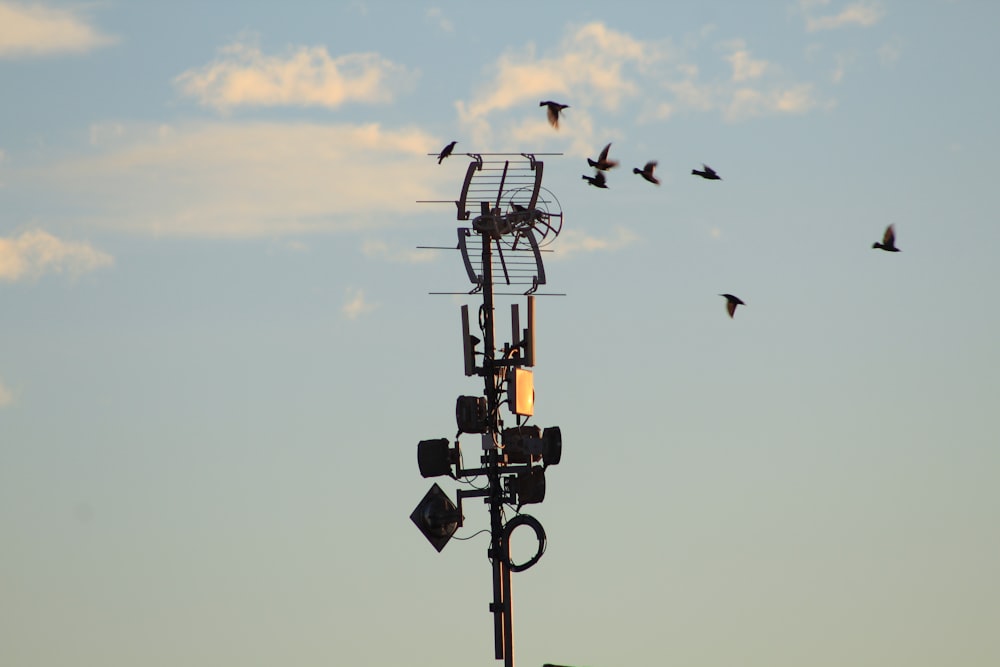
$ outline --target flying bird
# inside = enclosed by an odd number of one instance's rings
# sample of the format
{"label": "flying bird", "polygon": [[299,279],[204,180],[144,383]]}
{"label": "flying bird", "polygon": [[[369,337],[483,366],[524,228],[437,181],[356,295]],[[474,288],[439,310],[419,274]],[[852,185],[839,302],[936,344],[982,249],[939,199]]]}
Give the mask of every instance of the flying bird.
{"label": "flying bird", "polygon": [[654,176],[654,170],[658,163],[657,161],[648,161],[641,170],[638,168],[633,168],[633,173],[641,175],[646,180],[654,184],[659,185],[660,183],[659,179]]}
{"label": "flying bird", "polygon": [[738,305],[747,305],[739,298],[730,294],[719,294],[727,299],[726,307],[730,318],[733,318]]}
{"label": "flying bird", "polygon": [[900,252],[900,249],[895,246],[895,242],[894,225],[890,224],[886,229],[881,243],[875,242],[872,247],[874,249],[881,249],[888,252]]}
{"label": "flying bird", "polygon": [[701,171],[694,169],[691,170],[692,175],[696,175],[700,176],[705,179],[710,180],[722,180],[715,170],[708,166],[703,163],[703,171]]}
{"label": "flying bird", "polygon": [[569,105],[567,105],[552,101],[541,101],[538,105],[547,107],[547,114],[549,122],[554,128],[559,129],[559,118],[560,114],[563,109],[569,108]]}
{"label": "flying bird", "polygon": [[442,149],[438,156],[438,165],[446,158],[451,155],[454,148],[458,141],[452,141]]}
{"label": "flying bird", "polygon": [[582,175],[582,179],[586,180],[589,185],[599,188],[607,189],[606,178],[602,171],[596,171],[594,176],[592,177],[586,175]]}
{"label": "flying bird", "polygon": [[602,171],[611,169],[619,165],[619,162],[608,158],[608,154],[611,144],[609,143],[604,147],[599,156],[597,161],[592,160],[588,157],[587,161],[590,166]]}

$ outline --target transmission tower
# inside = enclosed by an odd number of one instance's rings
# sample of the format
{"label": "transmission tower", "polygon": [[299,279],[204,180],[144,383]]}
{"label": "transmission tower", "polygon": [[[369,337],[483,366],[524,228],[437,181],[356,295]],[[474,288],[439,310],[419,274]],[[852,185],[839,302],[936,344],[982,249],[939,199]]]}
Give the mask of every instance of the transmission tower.
{"label": "transmission tower", "polygon": [[[483,378],[483,395],[458,397],[456,403],[457,431],[453,445],[447,437],[420,441],[417,448],[418,467],[423,478],[445,476],[462,482],[485,477],[485,485],[457,489],[455,501],[435,482],[410,516],[412,520],[439,553],[464,522],[463,500],[482,497],[489,510],[491,542],[487,553],[493,568],[493,600],[489,607],[494,619],[496,659],[514,667],[511,573],[525,570],[537,563],[546,549],[546,535],[540,521],[520,511],[523,506],[544,501],[546,468],[561,462],[562,441],[560,427],[540,428],[529,423],[534,413],[535,299],[546,280],[542,255],[562,229],[563,214],[556,196],[541,186],[544,164],[537,156],[558,154],[482,154],[466,154],[470,159],[457,206],[457,219],[466,224],[457,228],[457,246],[440,249],[459,250],[472,287],[468,292],[437,292],[433,294],[465,294],[482,296],[477,319],[479,336],[472,334],[468,305],[460,306],[465,376]],[[526,296],[526,327],[522,329],[520,303],[511,303],[511,340],[498,346],[495,329],[495,296]],[[538,545],[534,556],[521,564],[511,561],[510,542],[512,532],[523,525],[533,529]],[[481,441],[480,467],[464,468],[459,438],[463,433],[478,435]],[[515,425],[505,426],[503,412],[508,412]],[[508,519],[505,508],[512,508],[515,514]]]}

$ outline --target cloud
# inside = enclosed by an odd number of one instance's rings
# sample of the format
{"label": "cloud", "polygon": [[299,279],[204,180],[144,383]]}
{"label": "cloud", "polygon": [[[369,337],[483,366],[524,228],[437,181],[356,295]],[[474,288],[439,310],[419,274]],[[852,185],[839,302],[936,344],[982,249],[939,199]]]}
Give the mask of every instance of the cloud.
{"label": "cloud", "polygon": [[443,11],[437,7],[433,7],[426,10],[425,17],[430,21],[436,24],[440,30],[450,33],[454,31],[454,26],[451,20],[444,16]]}
{"label": "cloud", "polygon": [[[543,56],[536,56],[536,46],[530,43],[504,53],[494,67],[494,76],[468,101],[457,101],[456,108],[461,122],[473,130],[479,139],[487,142],[490,129],[486,118],[492,113],[526,105],[537,105],[540,100],[552,99],[572,104],[567,117],[576,119],[582,109],[593,107],[614,111],[643,92],[636,75],[666,56],[669,50],[667,43],[643,42],[598,22],[593,22],[570,30],[561,42]],[[538,109],[533,124],[547,128],[544,109]]]}
{"label": "cloud", "polygon": [[35,279],[47,273],[67,274],[72,277],[113,265],[113,257],[96,249],[87,243],[64,241],[44,231],[35,229],[22,232],[19,236],[8,238],[0,238],[0,281],[9,282]]}
{"label": "cloud", "polygon": [[612,236],[603,238],[589,235],[581,230],[564,230],[559,236],[556,242],[552,244],[553,258],[558,259],[565,259],[571,255],[604,251],[614,251],[619,250],[638,240],[638,236],[632,231],[622,227],[616,227]]}
{"label": "cloud", "polygon": [[853,64],[855,57],[853,54],[837,54],[835,57],[835,67],[831,76],[832,82],[840,84],[843,81],[848,65]]}
{"label": "cloud", "polygon": [[0,408],[6,407],[12,404],[14,400],[14,393],[8,388],[4,384],[1,378],[0,381]]}
{"label": "cloud", "polygon": [[818,104],[813,95],[813,86],[809,84],[802,84],[789,88],[777,88],[767,91],[762,91],[750,88],[740,88],[733,92],[729,106],[725,109],[724,116],[726,120],[735,121],[757,116],[762,116],[777,112],[788,114],[798,114],[803,113],[813,108]]}
{"label": "cloud", "polygon": [[[542,51],[532,42],[504,53],[490,69],[485,84],[468,99],[456,101],[456,111],[472,143],[496,145],[495,137],[515,138],[523,147],[525,140],[573,142],[567,153],[575,155],[586,154],[595,142],[594,123],[586,109],[618,116],[627,114],[640,121],[663,120],[683,112],[716,112],[729,122],[764,114],[800,113],[819,105],[816,99],[803,100],[802,95],[814,95],[813,85],[788,79],[777,65],[755,57],[742,39],[717,42],[729,64],[729,76],[703,80],[697,63],[705,60],[697,51],[713,30],[685,38],[680,47],[667,40],[642,40],[597,22],[571,28],[563,39]],[[570,104],[557,135],[547,126],[544,110],[528,111],[547,98]],[[516,120],[507,119],[504,114],[516,108],[519,114]],[[604,122],[602,136],[615,131]]]}
{"label": "cloud", "polygon": [[[459,114],[471,119],[483,116],[494,110],[503,109],[542,97],[573,94],[574,98],[597,104],[609,109],[617,108],[625,98],[634,96],[639,92],[637,83],[623,71],[629,65],[644,66],[663,56],[660,50],[607,27],[601,23],[590,23],[572,31],[551,55],[540,58],[535,57],[535,46],[531,44],[502,55],[496,66],[496,76],[470,104],[459,103]],[[538,117],[544,119],[543,111]]]}
{"label": "cloud", "polygon": [[362,246],[362,252],[365,257],[396,263],[425,263],[434,261],[434,255],[426,250],[416,249],[403,249],[396,247],[390,247],[385,241],[370,239],[365,241]]}
{"label": "cloud", "polygon": [[[72,221],[118,231],[176,237],[280,237],[397,224],[401,215],[413,216],[416,200],[439,200],[455,189],[454,172],[439,168],[427,154],[439,150],[442,140],[416,128],[384,129],[379,125],[249,122],[206,122],[177,125],[115,127],[114,131],[95,130],[90,134],[103,138],[92,155],[70,158],[38,169],[6,172],[26,195],[39,197],[56,189],[74,211]],[[30,191],[44,182],[45,191]]]}
{"label": "cloud", "polygon": [[813,0],[801,2],[801,7],[806,16],[806,31],[811,32],[834,29],[854,25],[869,27],[875,24],[884,17],[885,11],[877,4],[866,2],[857,2],[849,5],[838,13],[821,16],[809,16],[810,11],[816,6],[826,6],[826,2],[818,3]]}
{"label": "cloud", "polygon": [[901,42],[898,37],[894,37],[885,43],[876,51],[881,65],[884,67],[892,67],[899,60],[901,53]]}
{"label": "cloud", "polygon": [[372,312],[378,306],[374,304],[368,303],[365,299],[363,290],[356,288],[347,288],[346,292],[347,296],[347,300],[342,308],[342,313],[350,320],[356,320],[362,315]]}
{"label": "cloud", "polygon": [[101,32],[71,10],[45,7],[39,4],[25,4],[9,2],[0,2],[0,58],[34,57],[70,53],[83,53],[113,43],[115,39]]}
{"label": "cloud", "polygon": [[732,80],[735,82],[741,82],[753,79],[758,79],[763,75],[768,66],[767,62],[763,60],[753,60],[750,55],[750,52],[744,48],[740,45],[727,59],[732,65],[733,69]]}
{"label": "cloud", "polygon": [[284,57],[266,55],[254,44],[244,41],[222,47],[218,58],[212,63],[186,71],[175,78],[174,83],[183,94],[196,98],[202,104],[224,112],[236,106],[316,106],[335,108],[349,102],[380,103],[390,102],[398,92],[411,86],[416,73],[375,53],[355,53],[332,57],[324,47],[299,47]]}

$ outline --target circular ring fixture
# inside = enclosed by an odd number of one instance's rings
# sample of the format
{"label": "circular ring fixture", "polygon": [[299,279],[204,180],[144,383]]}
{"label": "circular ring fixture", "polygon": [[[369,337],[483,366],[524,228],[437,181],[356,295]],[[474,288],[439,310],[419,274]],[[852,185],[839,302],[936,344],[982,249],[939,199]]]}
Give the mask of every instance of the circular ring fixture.
{"label": "circular ring fixture", "polygon": [[[513,572],[520,572],[528,569],[538,562],[545,551],[547,543],[544,529],[538,520],[532,516],[525,514],[519,514],[504,525],[504,539],[507,549],[506,559],[509,569]],[[510,537],[514,530],[521,525],[525,525],[529,526],[534,530],[538,545],[537,551],[533,557],[527,561],[521,564],[516,564],[510,561],[509,546]]]}

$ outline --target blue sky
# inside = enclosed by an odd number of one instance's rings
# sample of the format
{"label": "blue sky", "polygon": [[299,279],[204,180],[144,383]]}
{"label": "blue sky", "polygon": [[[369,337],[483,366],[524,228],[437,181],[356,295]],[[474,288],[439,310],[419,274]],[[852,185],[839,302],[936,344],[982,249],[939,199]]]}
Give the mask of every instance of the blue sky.
{"label": "blue sky", "polygon": [[[548,289],[568,296],[539,298],[535,423],[563,429],[563,463],[549,470],[546,501],[526,509],[546,526],[549,549],[535,568],[513,576],[517,657],[520,665],[985,666],[1000,662],[1000,551],[997,435],[1000,316],[990,300],[998,280],[996,205],[998,5],[984,1],[789,0],[763,3],[288,3],[0,2],[0,517],[0,664],[18,666],[492,665],[491,574],[483,535],[433,551],[407,517],[429,485],[416,469],[416,441],[452,435],[454,397],[482,389],[462,372],[459,307],[476,299],[427,294],[469,289],[458,253],[416,249],[455,242],[454,207],[415,202],[457,198],[470,151],[548,151],[544,185],[558,197],[566,222],[547,259]],[[608,191],[585,185],[586,161],[610,141],[621,168],[610,171]],[[543,99],[569,103],[558,131],[545,122]],[[487,526],[486,509],[470,503],[461,537]],[[870,248],[892,222],[901,253]],[[659,188],[630,171],[658,159]],[[736,293],[748,304],[728,319],[721,292]],[[429,156],[454,139],[457,154],[439,165]],[[720,171],[722,182],[689,175],[704,162]],[[498,332],[505,333],[509,299],[500,299]]]}

